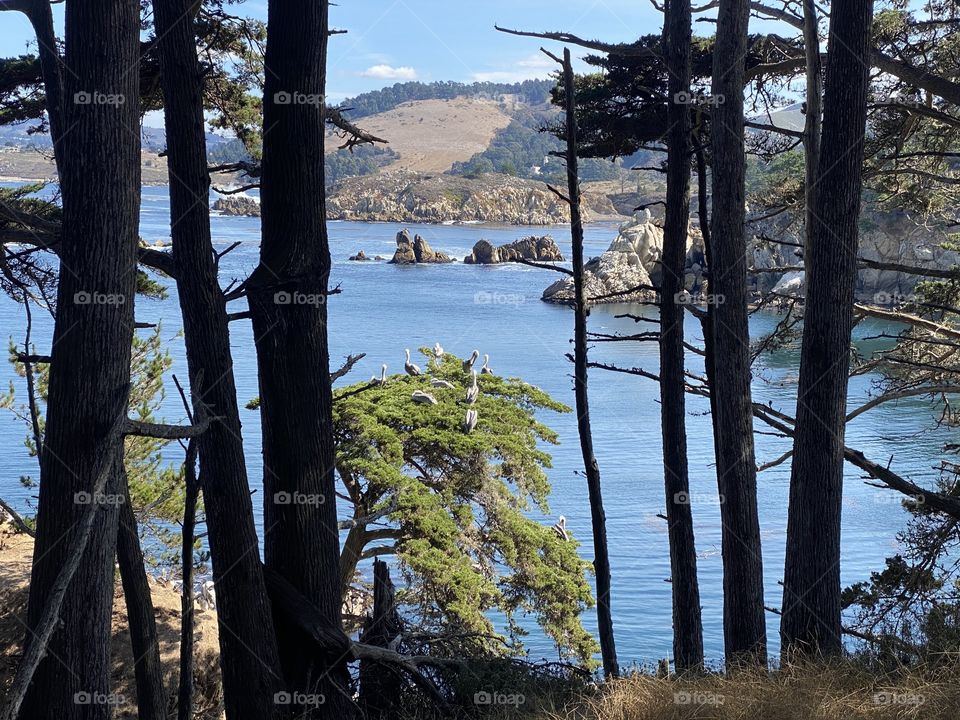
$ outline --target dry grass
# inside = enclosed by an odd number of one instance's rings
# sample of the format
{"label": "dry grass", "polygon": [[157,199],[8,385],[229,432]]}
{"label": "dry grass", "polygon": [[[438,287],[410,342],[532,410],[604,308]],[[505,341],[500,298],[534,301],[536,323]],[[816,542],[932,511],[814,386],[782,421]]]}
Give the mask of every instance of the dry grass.
{"label": "dry grass", "polygon": [[794,666],[768,674],[746,672],[728,677],[716,675],[669,679],[637,674],[587,690],[561,702],[547,697],[529,697],[521,708],[501,708],[482,717],[523,718],[542,720],[904,720],[957,720],[960,716],[960,666],[925,667],[880,674],[868,670],[854,661],[840,661],[831,665]]}
{"label": "dry grass", "polygon": [[[510,117],[492,100],[458,98],[449,100],[427,100],[404,103],[391,110],[359,119],[357,123],[366,130],[389,141],[389,147],[401,156],[390,168],[426,173],[441,173],[450,169],[454,162],[466,160],[487,148],[498,130],[509,125]],[[340,143],[335,138],[327,146],[327,151],[334,151]]]}

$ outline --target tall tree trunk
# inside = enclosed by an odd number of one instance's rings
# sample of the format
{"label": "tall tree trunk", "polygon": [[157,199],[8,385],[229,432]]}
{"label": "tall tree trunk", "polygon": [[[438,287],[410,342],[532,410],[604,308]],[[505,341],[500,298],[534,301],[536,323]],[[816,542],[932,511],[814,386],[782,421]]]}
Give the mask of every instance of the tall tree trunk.
{"label": "tall tree trunk", "polygon": [[749,12],[749,0],[720,0],[713,59],[712,124],[713,186],[711,224],[711,272],[713,363],[715,375],[711,393],[715,398],[715,424],[719,448],[717,474],[721,505],[724,612],[723,616],[725,656],[728,666],[743,662],[766,663],[766,631],[763,596],[763,578],[752,411],[750,349],[747,302],[747,272],[745,230],[745,173],[743,93]]}
{"label": "tall tree trunk", "polygon": [[821,147],[821,157],[828,160],[818,164],[813,224],[805,252],[806,296],[788,519],[781,632],[786,654],[836,654],[842,650],[840,614],[840,542],[845,420],[862,182],[862,169],[870,58],[869,47],[873,0],[852,0],[831,6]]}
{"label": "tall tree trunk", "polygon": [[[246,284],[258,357],[264,464],[265,563],[299,590],[320,612],[331,628],[341,628],[341,601],[339,571],[339,536],[335,503],[335,463],[326,307],[330,261],[325,214],[324,155],[324,98],[328,26],[327,0],[273,0],[269,3],[264,96],[264,135],[261,186],[262,236],[260,263]],[[346,680],[343,658],[318,659],[310,654],[297,633],[278,630],[281,660],[290,691],[325,694],[322,717],[349,718],[352,705],[331,679]]]}
{"label": "tall tree trunk", "polygon": [[815,0],[803,0],[803,31],[806,60],[806,88],[805,119],[803,140],[805,163],[805,239],[808,243],[814,226],[814,216],[817,170],[820,152],[821,117],[822,109],[822,79],[817,11]]}
{"label": "tall tree trunk", "polygon": [[663,456],[673,604],[674,656],[676,669],[699,668],[703,663],[702,624],[692,512],[690,503],[685,418],[684,335],[684,306],[677,298],[684,289],[683,283],[689,216],[691,157],[691,120],[689,98],[691,71],[691,9],[689,0],[668,0],[663,33],[669,77],[668,136],[668,160],[663,254],[661,260],[660,313],[660,380]]}
{"label": "tall tree trunk", "polygon": [[609,678],[619,674],[611,609],[611,574],[606,532],[606,520],[603,504],[600,473],[594,451],[589,411],[588,387],[587,317],[589,312],[584,289],[583,229],[578,170],[575,86],[570,51],[564,49],[563,70],[566,107],[566,153],[568,192],[571,218],[572,256],[575,295],[574,364],[575,399],[579,436],[587,483],[591,512],[594,547],[594,565],[597,588],[597,613],[604,675]]}
{"label": "tall tree trunk", "polygon": [[[163,671],[160,660],[159,645],[153,603],[141,548],[136,517],[131,504],[128,500],[120,506],[117,545],[117,555],[128,618],[137,691],[138,720],[165,720],[167,699],[163,684]],[[123,495],[129,499],[128,483],[125,470],[121,468],[120,485]]]}
{"label": "tall tree trunk", "polygon": [[[138,74],[129,70],[138,63],[139,5],[133,0],[70,0],[66,6],[65,31],[67,54],[65,124],[72,129],[61,137],[63,218],[56,320],[52,345],[46,434],[42,458],[36,540],[28,606],[27,647],[32,641],[56,576],[71,552],[80,517],[88,507],[76,493],[90,493],[94,483],[93,471],[98,459],[119,468],[123,450],[112,432],[119,418],[125,417],[130,374],[140,182]],[[106,497],[88,498],[98,505],[90,540],[59,611],[60,623],[36,672],[21,711],[21,718],[109,718],[110,642],[117,530],[116,480],[109,481]],[[89,693],[90,703],[77,705],[76,693]]]}
{"label": "tall tree trunk", "polygon": [[270,605],[265,589],[244,456],[225,301],[219,285],[211,240],[208,205],[209,176],[207,171],[200,68],[197,59],[190,0],[156,0],[154,5],[159,43],[169,162],[173,252],[194,406],[205,404],[216,419],[197,441],[201,480],[216,591],[225,705],[228,718],[268,718],[278,711],[273,696],[282,686]]}

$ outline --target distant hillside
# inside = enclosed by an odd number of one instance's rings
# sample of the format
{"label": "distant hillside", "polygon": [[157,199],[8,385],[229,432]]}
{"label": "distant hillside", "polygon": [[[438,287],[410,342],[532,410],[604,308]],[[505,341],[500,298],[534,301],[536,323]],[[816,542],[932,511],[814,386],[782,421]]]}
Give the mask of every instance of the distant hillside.
{"label": "distant hillside", "polygon": [[[389,141],[388,148],[397,154],[389,168],[428,173],[445,173],[456,163],[465,161],[488,148],[499,130],[509,125],[512,119],[496,101],[479,98],[458,97],[453,99],[433,99],[405,102],[389,110],[363,118],[359,123],[364,129]],[[335,151],[337,144],[330,141],[327,151]]]}
{"label": "distant hillside", "polygon": [[404,103],[415,101],[452,99],[461,97],[487,100],[507,105],[544,105],[548,103],[550,91],[556,84],[553,80],[528,80],[518,83],[510,84],[485,82],[469,84],[447,81],[429,83],[415,82],[399,83],[387,88],[362,94],[344,101],[341,106],[349,111],[348,115],[354,119],[389,111]]}

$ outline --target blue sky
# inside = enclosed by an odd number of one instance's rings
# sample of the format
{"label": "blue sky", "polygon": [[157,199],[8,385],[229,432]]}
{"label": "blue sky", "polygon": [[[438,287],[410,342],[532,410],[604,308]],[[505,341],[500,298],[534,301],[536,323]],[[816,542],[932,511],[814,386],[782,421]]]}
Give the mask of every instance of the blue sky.
{"label": "blue sky", "polygon": [[[331,8],[331,26],[348,30],[348,34],[331,37],[328,68],[328,94],[332,101],[412,79],[428,82],[437,80],[514,82],[522,79],[547,77],[554,65],[538,51],[541,44],[537,39],[507,36],[493,30],[493,24],[529,30],[565,30],[582,36],[616,42],[632,40],[641,35],[659,31],[662,16],[645,0],[470,0],[342,0]],[[25,52],[33,37],[29,24],[20,13],[0,13],[0,53],[9,56]],[[266,19],[266,0],[251,0],[232,7],[233,13]],[[63,4],[53,5],[58,29],[62,22]],[[546,44],[557,51],[558,44]]]}

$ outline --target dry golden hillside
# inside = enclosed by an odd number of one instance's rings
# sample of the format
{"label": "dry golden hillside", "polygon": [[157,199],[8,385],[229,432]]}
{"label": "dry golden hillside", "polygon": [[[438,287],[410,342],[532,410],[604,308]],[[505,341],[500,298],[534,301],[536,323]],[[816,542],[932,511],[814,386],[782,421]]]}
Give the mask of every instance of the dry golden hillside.
{"label": "dry golden hillside", "polygon": [[[390,168],[408,170],[423,173],[438,173],[448,171],[454,162],[466,160],[487,148],[497,131],[510,123],[510,117],[501,110],[497,102],[483,99],[458,98],[450,100],[428,100],[405,103],[389,111],[358,119],[357,124],[372,133],[389,141],[389,147],[401,156]],[[335,150],[339,144],[335,139],[327,145],[328,152]]]}

